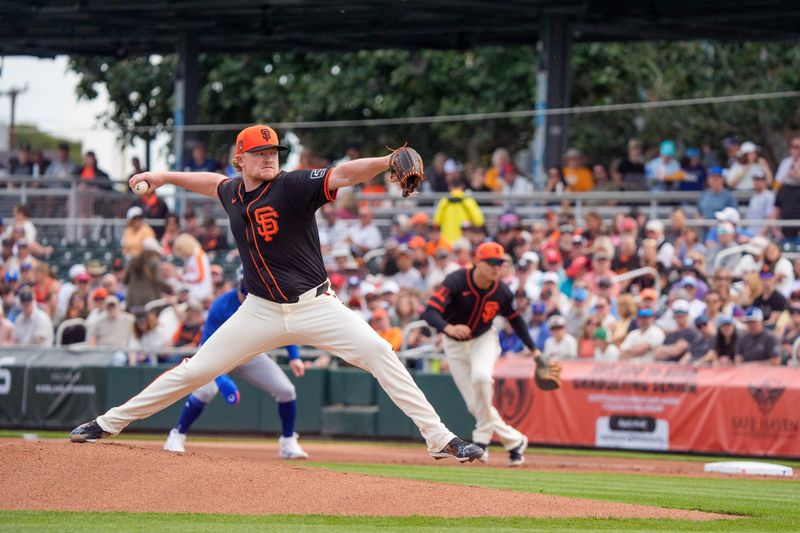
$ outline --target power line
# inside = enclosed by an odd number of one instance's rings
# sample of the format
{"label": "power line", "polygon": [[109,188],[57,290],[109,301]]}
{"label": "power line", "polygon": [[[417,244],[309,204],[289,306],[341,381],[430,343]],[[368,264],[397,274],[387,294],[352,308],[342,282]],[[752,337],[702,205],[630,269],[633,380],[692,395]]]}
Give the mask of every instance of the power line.
{"label": "power line", "polygon": [[[492,119],[527,118],[527,117],[586,114],[632,110],[642,110],[715,104],[722,104],[761,100],[769,100],[800,97],[800,91],[780,91],[782,92],[759,93],[666,100],[661,101],[595,105],[591,106],[576,106],[560,108],[491,112],[447,115],[348,120],[280,122],[269,124],[280,129],[315,129],[360,126],[378,126],[476,121]],[[239,130],[252,124],[197,124],[180,126],[185,131],[224,131]],[[159,126],[140,126],[125,130],[132,132],[146,132],[156,130],[173,130],[179,127],[163,125]]]}

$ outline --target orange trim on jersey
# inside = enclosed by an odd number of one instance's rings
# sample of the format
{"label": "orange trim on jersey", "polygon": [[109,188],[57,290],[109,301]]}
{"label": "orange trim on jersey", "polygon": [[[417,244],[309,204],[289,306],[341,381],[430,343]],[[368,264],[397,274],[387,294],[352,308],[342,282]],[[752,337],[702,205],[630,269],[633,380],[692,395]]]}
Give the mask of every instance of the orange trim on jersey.
{"label": "orange trim on jersey", "polygon": [[471,279],[471,275],[472,269],[466,269],[466,279],[468,286],[469,290],[472,292],[476,299],[476,302],[471,313],[467,323],[468,327],[472,321],[474,316],[479,313],[481,300],[480,293],[474,286]]}
{"label": "orange trim on jersey", "polygon": [[236,193],[238,195],[240,203],[243,205],[244,205],[243,197],[242,194],[241,190],[243,185],[243,180],[242,180],[237,188]]}
{"label": "orange trim on jersey", "polygon": [[436,309],[441,313],[445,312],[443,307],[439,304],[435,302],[432,299],[428,301],[428,305]]}
{"label": "orange trim on jersey", "polygon": [[282,291],[266,263],[258,245],[258,241],[255,237],[255,232],[253,229],[253,223],[249,209],[257,201],[261,198],[272,185],[273,181],[270,181],[261,193],[246,207],[246,212],[250,223],[250,227],[253,237],[253,241],[258,252],[261,262],[283,299],[288,301],[288,299]]}
{"label": "orange trim on jersey", "polygon": [[495,281],[493,286],[480,300],[480,304],[478,307],[479,311],[475,318],[475,322],[474,326],[469,326],[473,330],[477,328],[479,319],[481,318],[481,311],[485,304],[494,293],[497,289],[499,285],[499,281]]}
{"label": "orange trim on jersey", "polygon": [[335,202],[338,192],[338,188],[331,191],[328,188],[328,182],[329,178],[333,171],[333,167],[331,167],[326,174],[324,180],[323,186],[326,199],[330,202]]}
{"label": "orange trim on jersey", "polygon": [[519,314],[517,311],[514,311],[510,316],[506,317],[507,320],[511,320],[520,315]]}

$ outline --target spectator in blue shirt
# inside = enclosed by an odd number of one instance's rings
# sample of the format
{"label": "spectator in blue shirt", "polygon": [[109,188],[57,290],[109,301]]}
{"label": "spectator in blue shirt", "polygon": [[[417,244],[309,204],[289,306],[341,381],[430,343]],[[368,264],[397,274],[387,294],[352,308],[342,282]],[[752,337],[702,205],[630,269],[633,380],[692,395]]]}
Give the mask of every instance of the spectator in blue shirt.
{"label": "spectator in blue shirt", "polygon": [[219,166],[217,162],[208,157],[206,146],[202,143],[197,143],[192,149],[192,156],[183,169],[186,172],[215,172],[219,170]]}
{"label": "spectator in blue shirt", "polygon": [[536,346],[539,350],[543,350],[545,342],[550,336],[550,331],[547,323],[546,306],[545,302],[538,301],[532,304],[532,308],[533,316],[531,320],[531,324],[529,330],[531,336]]}
{"label": "spectator in blue shirt", "polygon": [[684,178],[679,184],[679,191],[702,191],[705,187],[707,172],[701,161],[701,153],[699,149],[694,147],[690,147],[685,150],[686,161],[683,167],[684,173]]}
{"label": "spectator in blue shirt", "polygon": [[702,218],[710,220],[715,219],[715,213],[722,211],[728,207],[737,208],[737,202],[732,193],[725,188],[721,167],[714,167],[709,170],[707,179],[708,183],[708,187],[702,194],[699,201],[698,206],[699,211]]}

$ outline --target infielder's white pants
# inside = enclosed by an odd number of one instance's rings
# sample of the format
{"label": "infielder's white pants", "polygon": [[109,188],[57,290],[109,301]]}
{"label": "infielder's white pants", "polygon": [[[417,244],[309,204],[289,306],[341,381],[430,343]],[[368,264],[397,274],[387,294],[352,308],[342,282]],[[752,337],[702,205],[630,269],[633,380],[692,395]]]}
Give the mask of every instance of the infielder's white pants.
{"label": "infielder's white pants", "polygon": [[161,375],[136,396],[121,406],[112,409],[96,419],[102,429],[112,434],[117,434],[133,421],[145,418],[165,408],[221,374],[226,373],[260,353],[291,344],[308,345],[327,351],[372,374],[394,402],[418,427],[431,452],[442,450],[455,435],[448,430],[391,348],[366,322],[339,301],[330,290],[317,298],[315,288],[300,296],[300,302],[293,304],[278,304],[249,294],[241,306],[202,346],[194,356]]}
{"label": "infielder's white pants", "polygon": [[518,446],[523,438],[521,433],[503,421],[493,404],[494,390],[493,371],[495,363],[501,351],[496,331],[491,327],[488,331],[476,338],[465,341],[457,341],[448,337],[444,337],[444,349],[453,379],[465,402],[469,411],[477,419],[472,438],[475,443],[489,444],[494,433],[507,451]]}

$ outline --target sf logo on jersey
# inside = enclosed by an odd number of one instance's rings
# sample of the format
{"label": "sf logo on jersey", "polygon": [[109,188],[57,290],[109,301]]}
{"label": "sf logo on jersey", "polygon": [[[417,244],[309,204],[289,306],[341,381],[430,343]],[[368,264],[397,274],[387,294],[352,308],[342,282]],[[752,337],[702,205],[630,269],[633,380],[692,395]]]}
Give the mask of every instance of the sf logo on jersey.
{"label": "sf logo on jersey", "polygon": [[494,301],[489,301],[484,304],[482,315],[482,320],[485,322],[490,322],[497,314],[499,310],[499,304]]}
{"label": "sf logo on jersey", "polygon": [[279,229],[277,220],[278,214],[273,207],[268,206],[258,208],[254,212],[254,216],[258,234],[263,237],[266,242],[272,241],[273,235],[277,234]]}

